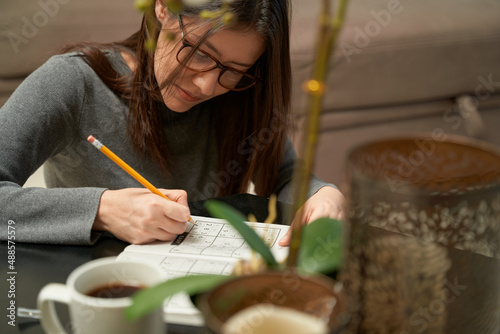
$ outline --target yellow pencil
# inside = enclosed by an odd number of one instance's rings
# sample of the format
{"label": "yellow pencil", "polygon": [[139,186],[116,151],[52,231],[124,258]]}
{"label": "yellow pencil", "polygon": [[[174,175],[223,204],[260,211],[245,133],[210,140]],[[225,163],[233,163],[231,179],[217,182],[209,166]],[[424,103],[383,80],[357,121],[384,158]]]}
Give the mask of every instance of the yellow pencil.
{"label": "yellow pencil", "polygon": [[[87,139],[92,145],[98,149],[109,158],[123,169],[133,177],[145,187],[154,193],[170,201],[170,199],[162,193],[154,186],[121,159],[104,145],[101,142],[91,135]],[[188,221],[195,225],[195,221],[190,217]]]}

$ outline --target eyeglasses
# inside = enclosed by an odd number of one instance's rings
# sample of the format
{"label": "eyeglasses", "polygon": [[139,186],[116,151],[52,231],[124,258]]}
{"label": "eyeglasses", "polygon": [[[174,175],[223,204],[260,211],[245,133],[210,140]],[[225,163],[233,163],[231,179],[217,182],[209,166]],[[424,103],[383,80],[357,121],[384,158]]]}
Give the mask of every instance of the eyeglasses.
{"label": "eyeglasses", "polygon": [[184,29],[181,16],[179,14],[178,18],[181,31],[181,38],[183,45],[179,50],[176,57],[177,61],[183,66],[188,69],[199,73],[211,71],[216,68],[221,69],[218,79],[218,83],[223,87],[229,90],[236,91],[241,91],[249,88],[256,84],[260,79],[242,71],[224,65],[213,56],[201,49],[197,49],[193,54],[194,45],[184,39]]}

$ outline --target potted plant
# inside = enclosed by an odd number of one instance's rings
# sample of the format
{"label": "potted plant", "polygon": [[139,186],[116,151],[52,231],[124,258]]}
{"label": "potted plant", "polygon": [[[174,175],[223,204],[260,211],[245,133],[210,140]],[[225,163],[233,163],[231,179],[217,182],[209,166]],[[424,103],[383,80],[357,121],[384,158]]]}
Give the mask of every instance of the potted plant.
{"label": "potted plant", "polygon": [[[162,306],[165,299],[179,292],[184,292],[190,295],[198,295],[198,299],[193,298],[205,317],[207,326],[215,332],[219,331],[228,319],[237,312],[250,306],[263,303],[274,306],[273,312],[277,311],[276,307],[285,307],[306,313],[311,313],[324,320],[330,328],[335,328],[342,320],[337,317],[341,312],[344,301],[338,283],[332,279],[340,269],[342,258],[342,239],[341,222],[327,218],[319,219],[304,227],[304,237],[301,244],[297,267],[291,268],[285,263],[279,263],[261,238],[244,222],[245,217],[235,209],[221,202],[214,200],[207,202],[207,208],[212,216],[226,219],[243,237],[254,251],[258,254],[258,258],[244,263],[230,275],[201,275],[182,277],[166,281],[155,286],[141,291],[133,297],[134,303],[127,311],[127,317],[135,319]],[[327,273],[330,277],[321,275]],[[261,311],[265,315],[271,314]]]}
{"label": "potted plant", "polygon": [[[277,305],[295,309],[301,314],[311,313],[325,320],[329,332],[346,320],[338,318],[343,301],[334,281],[327,278],[321,274],[334,274],[340,270],[342,259],[342,239],[341,222],[324,217],[305,226],[294,224],[289,254],[286,263],[278,263],[267,246],[253,230],[245,223],[247,219],[236,210],[220,202],[209,201],[206,206],[212,216],[225,219],[239,232],[253,250],[260,256],[260,260],[246,265],[251,271],[227,276],[211,275],[188,276],[170,280],[153,287],[141,291],[133,297],[134,303],[126,312],[127,318],[136,318],[161,306],[166,298],[180,292],[201,296],[199,306],[206,317],[206,324],[213,332],[220,332],[232,315],[255,305],[273,305],[273,314],[278,316]],[[328,62],[343,22],[348,0],[339,1],[335,17],[330,16],[330,0],[323,0],[317,46],[316,62],[312,79],[304,83],[304,89],[309,95],[308,118],[302,147],[303,151],[298,154],[304,158],[297,165],[295,173],[295,194],[293,212],[299,211],[305,201],[314,154],[323,95],[325,91],[324,80],[327,72]],[[152,6],[155,1],[141,0],[138,7],[147,14],[153,15]],[[165,0],[171,11],[179,10],[184,3],[180,0]],[[223,8],[216,13],[202,13],[208,17],[219,14],[226,20],[230,20]],[[300,316],[295,313],[286,317],[285,321],[290,322]],[[145,47],[154,48],[154,42],[148,41]],[[265,313],[262,307],[255,312]],[[278,290],[278,297],[271,295]],[[301,286],[305,293],[301,295]]]}

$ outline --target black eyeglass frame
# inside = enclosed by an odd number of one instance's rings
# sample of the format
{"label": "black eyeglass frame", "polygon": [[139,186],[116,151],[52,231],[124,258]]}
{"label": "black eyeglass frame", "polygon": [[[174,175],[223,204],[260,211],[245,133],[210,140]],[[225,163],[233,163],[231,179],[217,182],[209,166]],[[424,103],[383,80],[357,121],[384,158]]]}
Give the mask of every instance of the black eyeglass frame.
{"label": "black eyeglass frame", "polygon": [[[200,73],[208,72],[212,70],[217,68],[222,69],[220,73],[217,80],[220,85],[225,88],[232,91],[242,91],[247,89],[255,85],[256,83],[261,81],[261,79],[245,72],[225,65],[223,64],[216,58],[209,53],[203,50],[204,49],[197,48],[191,43],[186,40],[184,34],[184,27],[181,15],[178,15],[179,24],[181,32],[181,36],[182,46],[177,53],[176,58],[179,64],[192,71]],[[194,69],[188,66],[185,61],[181,61],[179,58],[181,51],[188,46],[193,48],[207,56],[211,58],[215,62],[215,66],[202,70]],[[249,85],[242,88],[228,87],[221,82],[221,78],[223,74],[228,71],[232,71],[251,79],[253,82]]]}

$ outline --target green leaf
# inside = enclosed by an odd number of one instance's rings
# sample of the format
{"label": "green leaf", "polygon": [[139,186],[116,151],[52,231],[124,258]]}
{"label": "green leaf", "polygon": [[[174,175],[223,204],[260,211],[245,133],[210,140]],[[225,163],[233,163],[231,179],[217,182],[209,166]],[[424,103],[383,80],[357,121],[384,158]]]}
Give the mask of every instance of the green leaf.
{"label": "green leaf", "polygon": [[299,252],[298,265],[299,270],[303,273],[309,274],[314,273],[319,273],[328,274],[334,271],[339,271],[342,260],[342,223],[337,220],[329,218],[321,218],[305,226],[304,227],[302,240]]}
{"label": "green leaf", "polygon": [[196,275],[190,276],[180,277],[165,281],[154,286],[141,290],[132,296],[133,303],[125,309],[125,317],[131,321],[135,320],[149,313],[162,306],[165,299],[172,296],[177,293],[184,292],[190,295],[205,292],[213,288],[223,282],[232,278],[234,276],[220,275]]}
{"label": "green leaf", "polygon": [[269,248],[254,230],[253,230],[244,222],[245,218],[239,211],[224,203],[212,200],[206,201],[206,206],[211,215],[215,217],[227,220],[240,234],[253,250],[261,255],[268,267],[272,267],[274,268],[278,266],[277,262]]}

